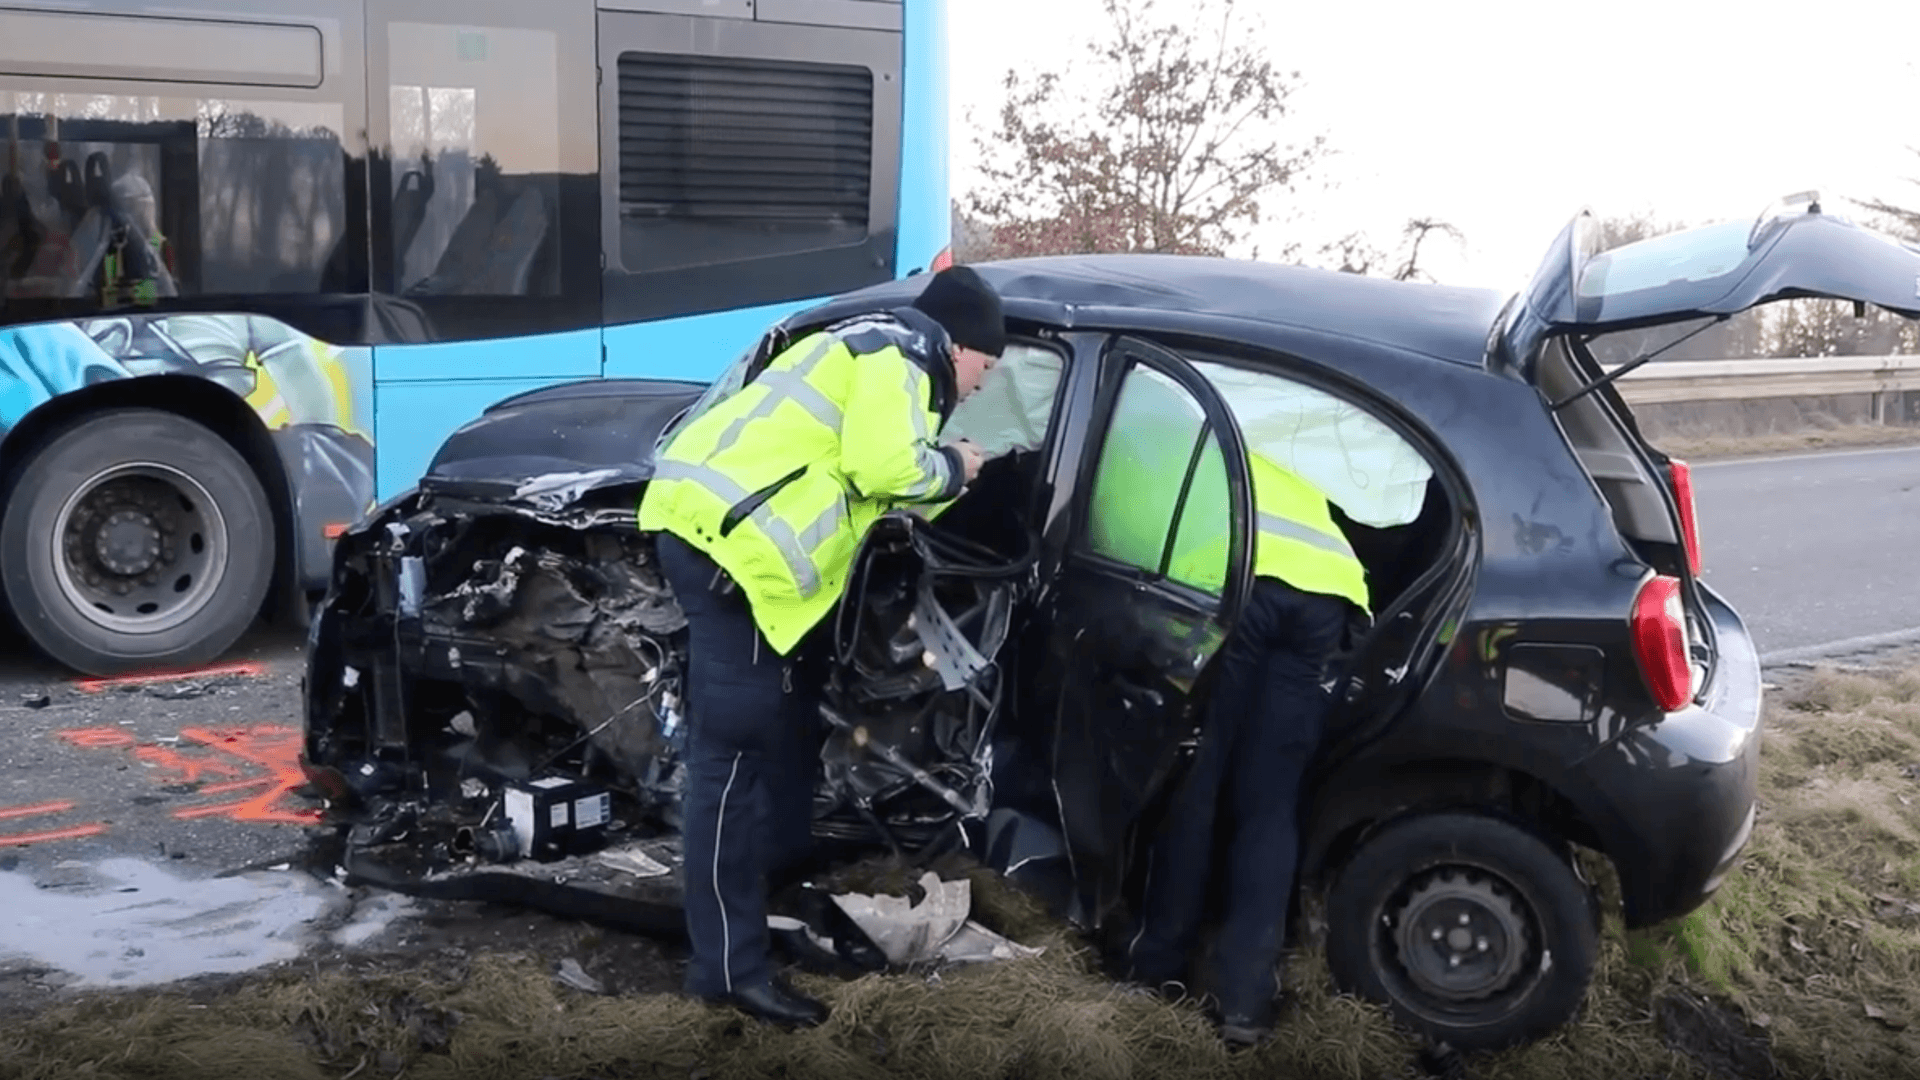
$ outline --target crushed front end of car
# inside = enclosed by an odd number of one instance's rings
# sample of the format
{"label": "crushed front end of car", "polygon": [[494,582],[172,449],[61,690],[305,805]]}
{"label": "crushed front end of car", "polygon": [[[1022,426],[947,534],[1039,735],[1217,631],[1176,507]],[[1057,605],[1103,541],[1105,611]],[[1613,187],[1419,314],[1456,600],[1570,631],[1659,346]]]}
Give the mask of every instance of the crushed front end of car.
{"label": "crushed front end of car", "polygon": [[[630,472],[605,470],[547,476],[511,485],[430,478],[340,539],[332,587],[311,631],[303,761],[345,842],[342,865],[354,879],[417,895],[522,903],[644,931],[678,927],[678,827],[686,727],[681,705],[685,618],[656,565],[652,539],[634,525],[643,480]],[[964,823],[983,819],[991,809],[992,733],[1008,691],[994,656],[1009,639],[1028,576],[1025,566],[953,537],[911,514],[897,511],[875,525],[856,560],[850,591],[802,670],[824,682],[822,758],[814,808],[816,836],[857,849],[926,853],[965,844]]]}

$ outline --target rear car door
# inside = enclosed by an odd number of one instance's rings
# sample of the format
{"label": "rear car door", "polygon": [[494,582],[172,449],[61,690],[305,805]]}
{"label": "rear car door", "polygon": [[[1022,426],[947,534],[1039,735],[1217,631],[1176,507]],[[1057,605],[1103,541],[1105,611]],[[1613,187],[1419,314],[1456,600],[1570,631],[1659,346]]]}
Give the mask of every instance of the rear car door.
{"label": "rear car door", "polygon": [[1074,519],[1059,573],[1042,607],[1047,661],[1042,693],[1054,716],[1052,780],[1078,888],[1079,915],[1096,924],[1117,898],[1128,869],[1132,833],[1170,777],[1197,729],[1196,688],[1244,602],[1249,581],[1251,498],[1241,435],[1213,388],[1182,359],[1144,340],[1120,337],[1106,346],[1093,424],[1078,467]]}

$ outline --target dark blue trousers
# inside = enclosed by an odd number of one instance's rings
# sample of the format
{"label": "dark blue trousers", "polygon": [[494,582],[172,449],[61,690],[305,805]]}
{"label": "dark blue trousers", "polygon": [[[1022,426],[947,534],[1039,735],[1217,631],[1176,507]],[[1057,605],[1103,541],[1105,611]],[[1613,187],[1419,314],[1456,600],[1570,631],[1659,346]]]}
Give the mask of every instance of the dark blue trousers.
{"label": "dark blue trousers", "polygon": [[1328,702],[1319,682],[1327,661],[1341,643],[1350,607],[1342,598],[1299,591],[1273,578],[1257,578],[1248,607],[1215,661],[1220,666],[1194,761],[1150,849],[1141,919],[1127,950],[1132,977],[1153,985],[1184,979],[1198,938],[1210,880],[1216,827],[1226,834],[1225,911],[1216,944],[1217,992],[1223,1014],[1248,1014],[1272,1000],[1299,854],[1298,805],[1305,771],[1320,741]]}
{"label": "dark blue trousers", "polygon": [[668,533],[656,537],[661,567],[687,617],[689,642],[685,692],[688,729],[687,776],[683,806],[683,860],[686,922],[692,949],[685,984],[687,992],[710,997],[768,983],[772,972],[768,955],[767,878],[801,859],[811,847],[812,798],[820,751],[817,688],[795,671],[793,659],[777,654],[758,631],[745,598],[711,559]]}

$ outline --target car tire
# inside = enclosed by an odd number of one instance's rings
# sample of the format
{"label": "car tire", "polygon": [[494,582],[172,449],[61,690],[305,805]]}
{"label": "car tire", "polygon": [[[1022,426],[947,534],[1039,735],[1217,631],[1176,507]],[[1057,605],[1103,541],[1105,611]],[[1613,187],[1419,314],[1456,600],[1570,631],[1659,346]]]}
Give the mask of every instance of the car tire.
{"label": "car tire", "polygon": [[1490,816],[1449,811],[1396,821],[1366,841],[1341,869],[1328,895],[1327,958],[1336,986],[1384,1005],[1421,1036],[1460,1050],[1493,1050],[1533,1041],[1574,1018],[1583,1002],[1593,976],[1597,952],[1597,901],[1564,854],[1526,828]]}
{"label": "car tire", "polygon": [[0,578],[18,624],[41,650],[64,665],[96,677],[200,665],[226,652],[253,623],[271,586],[277,548],[270,502],[248,463],[231,445],[207,428],[176,414],[146,409],[118,409],[89,416],[58,432],[27,459],[16,478],[0,524]]}

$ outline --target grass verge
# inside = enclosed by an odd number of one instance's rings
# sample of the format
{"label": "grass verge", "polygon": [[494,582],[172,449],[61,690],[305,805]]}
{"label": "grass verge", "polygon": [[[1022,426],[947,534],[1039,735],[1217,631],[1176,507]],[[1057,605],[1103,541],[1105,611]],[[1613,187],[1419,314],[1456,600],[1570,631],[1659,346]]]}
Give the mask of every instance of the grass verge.
{"label": "grass verge", "polygon": [[1830,428],[1756,434],[1663,434],[1651,439],[1664,453],[1686,460],[1707,460],[1834,449],[1920,445],[1920,427],[1867,424],[1853,424]]}

